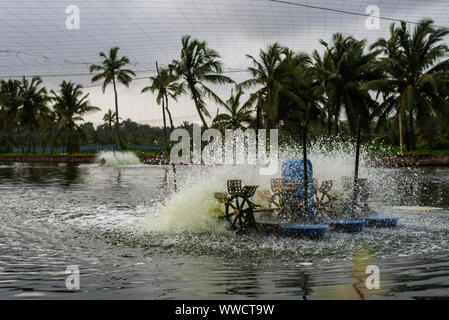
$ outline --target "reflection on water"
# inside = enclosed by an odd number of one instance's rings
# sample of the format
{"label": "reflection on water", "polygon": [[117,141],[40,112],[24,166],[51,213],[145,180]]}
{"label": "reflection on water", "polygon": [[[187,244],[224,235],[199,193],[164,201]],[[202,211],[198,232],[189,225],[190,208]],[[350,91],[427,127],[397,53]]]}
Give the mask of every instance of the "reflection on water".
{"label": "reflection on water", "polygon": [[[400,226],[394,230],[367,230],[358,235],[332,234],[321,241],[302,240],[267,236],[238,236],[225,231],[206,233],[176,232],[136,232],[129,228],[130,221],[157,216],[167,197],[173,190],[173,172],[168,166],[101,167],[93,165],[2,164],[0,170],[0,298],[16,299],[21,298],[124,298],[143,299],[200,298],[320,299],[431,298],[449,297],[449,258],[447,254],[449,230],[448,209],[429,212],[394,211],[391,207],[399,205],[422,205],[449,208],[449,168],[403,169],[385,169],[377,173],[389,184],[374,186],[372,204],[379,212],[400,216]],[[79,265],[81,274],[81,291],[71,292],[65,286],[67,265]],[[381,271],[380,290],[368,290],[364,284],[367,276],[364,269],[371,264],[377,265]],[[181,176],[185,170],[179,167],[178,171]]]}

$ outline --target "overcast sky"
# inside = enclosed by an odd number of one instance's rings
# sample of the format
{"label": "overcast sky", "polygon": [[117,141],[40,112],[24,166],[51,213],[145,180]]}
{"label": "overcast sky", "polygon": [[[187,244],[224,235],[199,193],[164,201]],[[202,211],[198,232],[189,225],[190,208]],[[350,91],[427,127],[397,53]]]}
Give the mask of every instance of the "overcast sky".
{"label": "overcast sky", "polygon": [[[0,77],[5,78],[22,76],[41,75],[46,86],[54,87],[64,79],[75,81],[84,85],[92,103],[100,107],[103,111],[86,116],[86,120],[99,124],[105,111],[114,107],[113,90],[109,87],[103,95],[100,87],[91,85],[88,65],[101,62],[98,52],[108,51],[110,47],[120,46],[120,54],[128,56],[132,63],[130,67],[138,73],[130,88],[119,87],[120,118],[130,118],[138,122],[159,125],[161,121],[161,111],[151,94],[140,94],[140,90],[150,82],[145,78],[155,74],[155,61],[162,67],[179,57],[181,37],[186,34],[205,41],[221,54],[227,75],[239,83],[248,76],[243,70],[249,66],[245,54],[257,55],[259,50],[276,41],[295,50],[310,53],[315,49],[320,49],[319,39],[329,40],[334,32],[340,32],[373,42],[380,37],[387,36],[391,19],[404,19],[412,24],[423,18],[432,18],[438,26],[449,27],[449,1],[397,0],[362,1],[348,0],[286,0],[282,3],[268,0],[89,0],[0,0]],[[177,122],[199,120],[192,102],[187,97],[171,103],[171,110]],[[379,29],[366,28],[366,7],[374,5],[380,9],[380,16],[388,19],[380,19]],[[67,18],[66,7],[76,5],[80,12],[80,29],[67,30],[66,23]],[[217,88],[217,93],[224,99],[228,98],[230,88]],[[215,116],[217,106],[210,102],[208,109]]]}

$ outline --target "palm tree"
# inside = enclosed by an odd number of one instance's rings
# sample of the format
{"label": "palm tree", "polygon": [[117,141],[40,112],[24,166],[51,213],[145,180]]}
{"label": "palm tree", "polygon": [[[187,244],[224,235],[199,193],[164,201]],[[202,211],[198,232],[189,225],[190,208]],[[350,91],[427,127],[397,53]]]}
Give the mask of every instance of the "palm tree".
{"label": "palm tree", "polygon": [[115,121],[116,114],[110,109],[108,109],[107,113],[104,114],[103,119],[104,123],[108,128],[108,129],[112,131],[112,125]]}
{"label": "palm tree", "polygon": [[204,99],[205,94],[219,104],[224,106],[226,104],[205,84],[226,84],[235,83],[229,77],[222,75],[222,63],[218,60],[220,56],[216,51],[208,47],[205,41],[201,42],[196,39],[191,40],[191,36],[187,35],[182,37],[182,46],[180,60],[174,60],[170,66],[174,72],[176,76],[182,78],[181,86],[180,90],[188,89],[196,107],[199,116],[205,128],[209,128],[203,115],[210,117]]}
{"label": "palm tree", "polygon": [[447,72],[449,68],[449,59],[444,59],[449,51],[448,47],[441,42],[449,34],[449,30],[434,28],[432,20],[421,20],[412,33],[408,30],[405,22],[401,22],[401,26],[396,27],[393,23],[390,27],[390,40],[382,38],[372,45],[372,49],[380,49],[384,55],[380,60],[381,64],[387,75],[387,79],[374,80],[367,83],[365,88],[386,92],[388,96],[382,105],[384,115],[396,110],[398,117],[408,116],[408,149],[414,151],[416,142],[414,124],[416,118],[422,119],[428,115],[436,118],[441,110],[448,107],[449,103],[446,98]]}
{"label": "palm tree", "polygon": [[24,76],[20,84],[20,94],[22,101],[22,105],[19,112],[19,117],[21,125],[28,131],[28,151],[31,151],[32,147],[35,154],[36,146],[35,132],[38,127],[40,118],[51,112],[47,106],[47,102],[49,101],[45,87],[41,87],[43,81],[38,77],[33,77],[30,82]]}
{"label": "palm tree", "polygon": [[332,116],[334,120],[336,134],[338,134],[338,121],[342,110],[344,110],[352,135],[355,135],[357,128],[357,120],[360,115],[362,122],[362,127],[366,133],[369,131],[369,122],[377,105],[376,101],[372,99],[367,89],[362,87],[365,83],[383,77],[379,67],[376,63],[376,58],[379,52],[373,51],[365,54],[365,40],[360,41],[350,37],[344,37],[340,32],[333,35],[331,45],[322,40],[320,42],[326,49],[322,59],[316,50],[313,54],[315,61],[315,71],[321,83],[319,90],[327,98],[324,107],[328,114],[328,124]]}
{"label": "palm tree", "polygon": [[[104,114],[103,119],[104,127],[108,128],[108,132],[107,133],[108,135],[108,143],[112,141],[112,143],[115,151],[117,149],[117,145],[115,139],[113,139],[113,124],[115,124],[116,120],[116,113],[114,112],[110,109],[108,109],[107,113]],[[111,136],[111,139],[109,139],[110,138]]]}
{"label": "palm tree", "polygon": [[213,126],[222,129],[246,129],[249,123],[253,122],[253,117],[251,116],[252,110],[245,105],[241,106],[240,99],[243,94],[243,92],[239,89],[235,96],[232,89],[230,98],[226,102],[225,110],[229,113],[223,113],[219,114],[214,118],[213,122]]}
{"label": "palm tree", "polygon": [[[283,121],[283,129],[294,135],[298,135],[305,124],[306,124],[307,114],[309,115],[309,121],[318,121],[322,112],[321,109],[322,99],[320,95],[316,95],[315,88],[317,85],[311,67],[311,58],[306,53],[296,53],[286,48],[284,51],[285,56],[278,68],[278,74],[281,75],[280,82],[282,85],[282,89],[279,93],[279,98],[278,109],[279,119]],[[297,126],[300,122],[303,126]]]}
{"label": "palm tree", "polygon": [[61,133],[59,129],[57,118],[58,118],[56,112],[49,112],[39,119],[39,127],[40,135],[39,135],[41,142],[41,146],[44,153],[46,152],[47,145],[51,145],[50,146],[52,154],[55,148],[56,149],[63,145],[61,137]]}
{"label": "palm tree", "polygon": [[122,149],[126,148],[120,136],[119,124],[118,101],[116,82],[119,82],[128,87],[132,80],[131,76],[135,76],[135,74],[132,70],[123,68],[129,63],[129,59],[125,56],[118,58],[119,47],[112,47],[109,52],[109,57],[103,52],[98,53],[104,59],[100,65],[90,65],[90,72],[99,71],[92,79],[92,83],[103,79],[102,89],[104,94],[107,85],[112,82],[114,90],[115,101],[116,127],[116,131],[118,143]]}
{"label": "palm tree", "polygon": [[18,118],[19,110],[22,104],[22,100],[20,94],[20,81],[11,79],[7,81],[3,80],[0,81],[0,123],[3,134],[4,140],[2,141],[1,148],[3,152],[9,151],[11,148],[11,140],[10,136],[11,131],[15,131],[18,130],[19,124]]}
{"label": "palm tree", "polygon": [[65,139],[66,149],[69,154],[79,152],[79,134],[76,132],[81,130],[80,129],[76,122],[83,121],[82,116],[87,113],[101,110],[98,107],[90,105],[88,99],[89,93],[83,95],[82,86],[71,82],[67,82],[64,80],[60,85],[60,91],[58,93],[51,89],[52,99],[55,102],[53,106],[55,113],[57,116],[58,129],[60,133],[63,133],[63,141]]}
{"label": "palm tree", "polygon": [[266,117],[267,128],[274,128],[279,119],[279,95],[281,92],[292,100],[299,104],[303,103],[299,97],[285,86],[283,82],[290,74],[293,70],[281,67],[283,61],[290,52],[287,48],[281,46],[277,43],[273,43],[265,51],[260,49],[259,60],[250,55],[246,56],[251,60],[252,66],[248,68],[251,78],[239,84],[238,87],[244,89],[256,87],[260,88],[252,94],[251,94],[247,104],[252,105],[257,101],[256,114],[256,130],[259,129],[260,120],[262,115]]}
{"label": "palm tree", "polygon": [[151,82],[151,86],[147,86],[143,88],[141,92],[144,93],[149,91],[153,93],[157,92],[156,101],[158,105],[161,105],[163,118],[164,131],[165,145],[168,149],[168,144],[167,129],[165,112],[167,111],[170,121],[171,128],[174,129],[173,121],[170,112],[168,108],[168,98],[169,96],[175,100],[177,100],[177,95],[184,92],[183,86],[176,82],[180,78],[174,74],[172,69],[168,68],[164,68],[160,70],[156,62],[157,76],[155,77],[150,77]]}

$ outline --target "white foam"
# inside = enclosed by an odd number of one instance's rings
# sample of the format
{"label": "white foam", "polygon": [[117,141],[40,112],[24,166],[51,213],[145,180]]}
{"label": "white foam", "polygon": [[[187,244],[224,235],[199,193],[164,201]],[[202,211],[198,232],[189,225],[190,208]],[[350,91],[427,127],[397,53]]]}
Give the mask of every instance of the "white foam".
{"label": "white foam", "polygon": [[[214,192],[226,192],[226,182],[230,179],[242,179],[242,185],[258,185],[259,189],[270,189],[271,178],[281,177],[281,167],[285,158],[302,158],[302,150],[298,148],[283,149],[279,160],[277,173],[271,176],[260,175],[258,165],[243,165],[187,166],[182,168],[183,173],[178,172],[178,187],[179,191],[168,196],[158,215],[134,221],[133,226],[144,231],[172,231],[209,232],[215,230],[223,230],[226,225],[216,217],[223,211],[224,206],[214,198]],[[332,179],[336,181],[334,189],[340,189],[340,183],[342,176],[352,176],[354,169],[354,155],[350,152],[339,151],[331,152],[324,152],[319,148],[312,148],[309,157],[312,163],[314,175],[319,181]],[[366,166],[362,158],[361,160],[359,177],[375,177],[377,174],[371,174],[371,169]],[[252,198],[253,202],[262,205],[261,200],[257,195]]]}
{"label": "white foam", "polygon": [[98,157],[99,159],[103,159],[106,161],[103,166],[122,166],[139,165],[141,164],[139,158],[132,152],[119,152],[107,151],[105,152],[101,152]]}

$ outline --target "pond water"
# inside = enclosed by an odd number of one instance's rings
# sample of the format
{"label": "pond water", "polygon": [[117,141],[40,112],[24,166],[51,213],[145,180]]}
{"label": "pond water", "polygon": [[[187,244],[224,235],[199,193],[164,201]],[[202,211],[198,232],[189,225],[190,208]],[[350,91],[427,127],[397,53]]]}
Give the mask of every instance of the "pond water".
{"label": "pond water", "polygon": [[[308,299],[449,298],[449,168],[362,169],[362,173],[373,181],[370,204],[379,214],[400,217],[397,229],[366,229],[358,234],[329,233],[323,240],[310,240],[261,235],[237,235],[227,229],[210,214],[218,209],[211,192],[223,190],[227,178],[240,175],[250,183],[266,184],[269,178],[257,176],[244,168],[223,172],[218,169],[178,167],[176,175],[178,193],[174,193],[174,175],[170,166],[123,166],[23,164],[0,164],[0,299],[7,299],[228,299]],[[365,285],[366,265],[377,265],[380,271],[380,290],[368,290]],[[80,289],[73,291],[66,288],[66,267],[76,265],[80,271]],[[346,174],[344,168],[327,168],[326,161],[317,161],[316,172],[322,167],[323,174]],[[439,208],[424,210],[423,206]]]}

